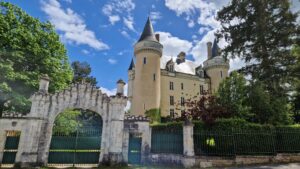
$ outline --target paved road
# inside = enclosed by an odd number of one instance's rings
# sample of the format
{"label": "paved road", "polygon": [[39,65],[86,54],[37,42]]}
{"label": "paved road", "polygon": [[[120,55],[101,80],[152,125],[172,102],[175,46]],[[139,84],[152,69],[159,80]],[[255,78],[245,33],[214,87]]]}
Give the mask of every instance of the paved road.
{"label": "paved road", "polygon": [[255,166],[243,167],[239,167],[227,168],[230,169],[300,169],[300,163],[292,163],[288,164],[283,164],[269,165]]}

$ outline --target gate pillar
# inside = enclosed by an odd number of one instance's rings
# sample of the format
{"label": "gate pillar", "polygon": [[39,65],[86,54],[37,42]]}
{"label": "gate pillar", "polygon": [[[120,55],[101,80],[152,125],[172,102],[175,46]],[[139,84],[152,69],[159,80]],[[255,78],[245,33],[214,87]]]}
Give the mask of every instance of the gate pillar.
{"label": "gate pillar", "polygon": [[25,127],[24,125],[24,130],[21,134],[19,143],[18,152],[16,156],[16,161],[15,161],[17,165],[20,165],[20,167],[26,167],[37,166],[38,149],[40,134],[41,124],[41,120],[37,119],[31,119],[33,120],[28,120],[28,124],[27,122]]}
{"label": "gate pillar", "polygon": [[3,158],[4,150],[6,139],[6,134],[5,130],[0,130],[0,168],[1,166],[2,160]]}
{"label": "gate pillar", "polygon": [[186,124],[184,124],[183,129],[183,141],[184,157],[182,161],[184,167],[189,168],[194,166],[195,164],[195,159],[193,158],[194,154],[194,146],[193,133],[193,129],[194,125],[190,122]]}

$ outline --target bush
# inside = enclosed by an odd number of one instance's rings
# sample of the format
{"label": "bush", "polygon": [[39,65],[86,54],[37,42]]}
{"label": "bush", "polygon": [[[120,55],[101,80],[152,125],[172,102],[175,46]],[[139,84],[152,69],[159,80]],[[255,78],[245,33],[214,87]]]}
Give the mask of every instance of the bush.
{"label": "bush", "polygon": [[147,110],[145,113],[146,116],[150,118],[150,123],[152,124],[156,124],[161,122],[161,120],[160,109],[149,109],[151,110]]}
{"label": "bush", "polygon": [[300,125],[288,126],[279,126],[275,127],[270,125],[263,125],[246,122],[245,120],[241,119],[218,119],[214,126],[207,126],[202,122],[194,122],[194,146],[196,155],[209,155],[222,156],[245,155],[271,155],[275,154],[279,152],[284,153],[300,152]]}

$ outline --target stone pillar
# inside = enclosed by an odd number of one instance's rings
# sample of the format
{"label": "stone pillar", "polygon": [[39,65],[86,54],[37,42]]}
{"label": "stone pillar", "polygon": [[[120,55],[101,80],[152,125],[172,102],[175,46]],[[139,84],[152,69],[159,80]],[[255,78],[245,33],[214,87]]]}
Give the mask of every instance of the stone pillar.
{"label": "stone pillar", "polygon": [[6,131],[4,130],[0,130],[0,168],[1,166],[3,157],[5,145],[6,139]]}
{"label": "stone pillar", "polygon": [[126,83],[121,79],[117,81],[117,93],[115,94],[122,96],[124,95],[124,87]]}
{"label": "stone pillar", "polygon": [[50,78],[49,79],[48,75],[43,75],[40,77],[39,88],[39,92],[46,93],[48,93],[48,90]]}
{"label": "stone pillar", "polygon": [[193,130],[194,125],[191,123],[186,123],[188,124],[184,124],[183,129],[183,143],[184,157],[182,163],[184,167],[189,168],[194,166],[195,165],[194,150]]}

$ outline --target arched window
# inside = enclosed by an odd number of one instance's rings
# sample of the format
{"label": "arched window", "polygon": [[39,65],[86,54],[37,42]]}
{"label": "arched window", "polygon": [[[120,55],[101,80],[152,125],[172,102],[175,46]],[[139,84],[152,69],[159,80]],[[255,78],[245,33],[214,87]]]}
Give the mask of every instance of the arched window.
{"label": "arched window", "polygon": [[143,60],[143,64],[146,64],[146,57],[144,57]]}

